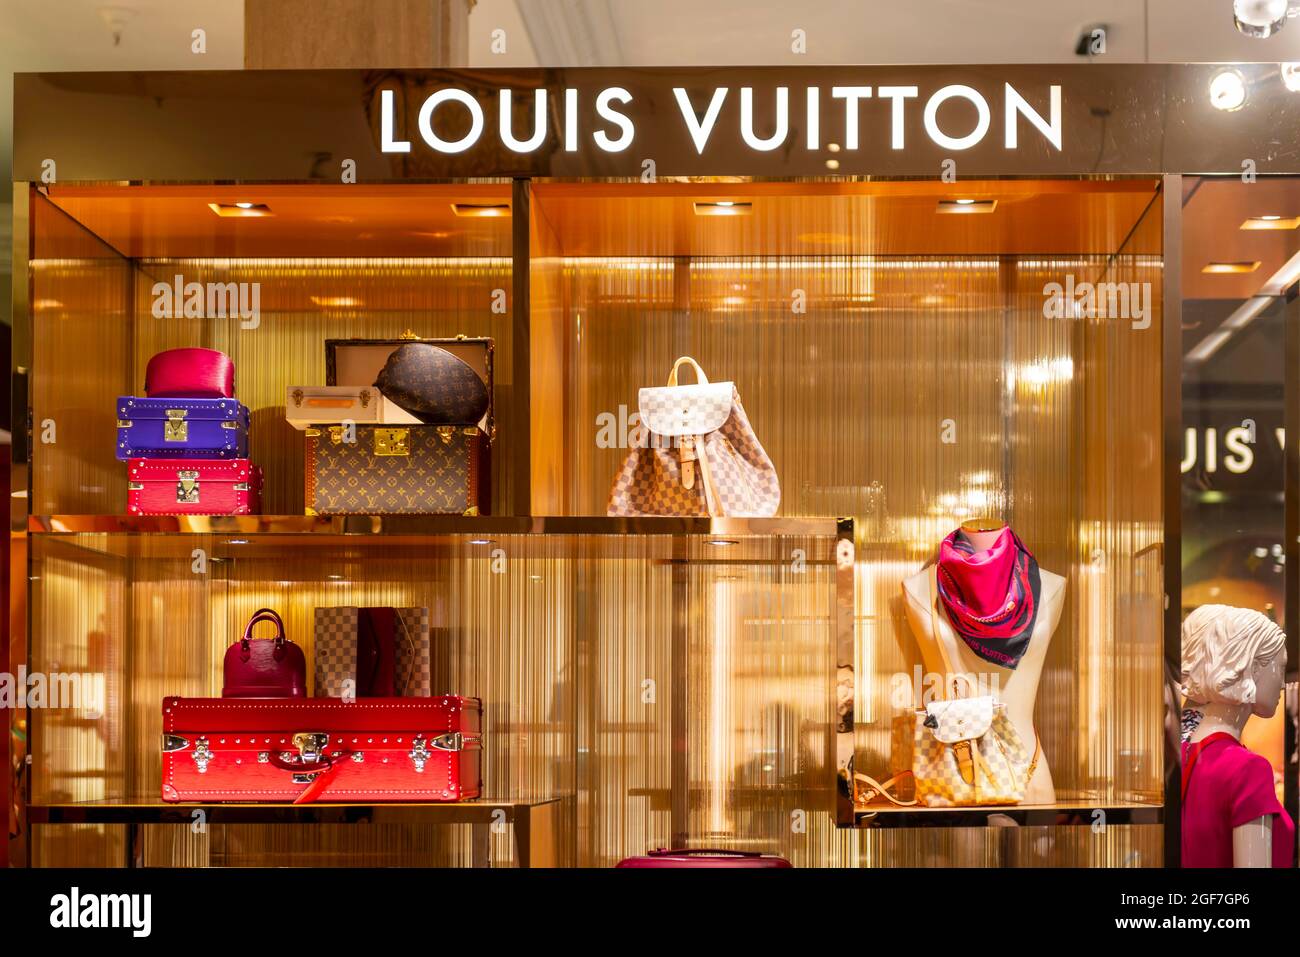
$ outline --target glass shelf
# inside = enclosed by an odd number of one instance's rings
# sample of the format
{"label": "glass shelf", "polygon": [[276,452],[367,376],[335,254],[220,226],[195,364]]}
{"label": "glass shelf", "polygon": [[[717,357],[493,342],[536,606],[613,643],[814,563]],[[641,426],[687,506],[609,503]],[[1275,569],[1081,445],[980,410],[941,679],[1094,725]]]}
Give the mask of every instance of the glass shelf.
{"label": "glass shelf", "polygon": [[1027,826],[1074,826],[1147,825],[1162,824],[1164,817],[1163,806],[1135,802],[1102,805],[1071,802],[1059,802],[1050,804],[954,808],[904,807],[874,807],[868,811],[855,808],[853,828],[916,828],[939,827],[952,828],[1008,825]]}
{"label": "glass shelf", "polygon": [[301,805],[286,803],[173,803],[143,796],[133,798],[70,802],[57,802],[28,805],[29,820],[34,824],[191,824],[199,812],[208,824],[386,824],[390,823],[439,824],[511,823],[527,817],[535,809],[560,804],[561,798],[530,800],[494,800],[487,798],[470,801],[442,803],[316,803]]}

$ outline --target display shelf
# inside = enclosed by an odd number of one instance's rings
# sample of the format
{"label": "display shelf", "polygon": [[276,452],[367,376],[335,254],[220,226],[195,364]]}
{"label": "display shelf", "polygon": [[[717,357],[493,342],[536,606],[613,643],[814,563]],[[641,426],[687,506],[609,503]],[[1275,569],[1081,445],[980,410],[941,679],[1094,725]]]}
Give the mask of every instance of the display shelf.
{"label": "display shelf", "polygon": [[29,820],[34,824],[191,824],[200,812],[208,824],[378,824],[391,823],[438,824],[513,823],[528,817],[534,810],[560,804],[561,798],[530,800],[494,800],[489,798],[447,803],[317,803],[302,805],[287,803],[172,803],[144,796],[126,799],[28,804]]}
{"label": "display shelf", "polygon": [[471,861],[474,867],[491,867],[491,829],[508,823],[513,829],[511,848],[514,863],[520,868],[557,866],[563,861],[561,812],[564,799],[510,800],[481,799],[449,803],[319,804],[304,805],[261,803],[169,803],[142,796],[125,799],[27,805],[27,820],[33,825],[118,825],[127,827],[126,866],[143,866],[140,831],[145,825],[181,825],[189,828],[200,818],[206,826],[239,825],[470,825],[473,830]]}
{"label": "display shelf", "polygon": [[884,828],[957,828],[1007,825],[1030,826],[1066,826],[1155,825],[1164,822],[1163,806],[1135,802],[1129,803],[1091,804],[1072,802],[1057,802],[1049,804],[958,808],[900,807],[887,806],[869,810],[855,809],[853,827],[865,829]]}
{"label": "display shelf", "polygon": [[707,535],[720,536],[835,535],[846,520],[831,518],[759,518],[556,516],[499,517],[444,515],[352,515],[330,516],[285,515],[153,516],[68,514],[64,515],[32,515],[27,522],[29,534],[68,534],[91,533],[118,534],[345,535],[416,536],[507,534],[609,535]]}

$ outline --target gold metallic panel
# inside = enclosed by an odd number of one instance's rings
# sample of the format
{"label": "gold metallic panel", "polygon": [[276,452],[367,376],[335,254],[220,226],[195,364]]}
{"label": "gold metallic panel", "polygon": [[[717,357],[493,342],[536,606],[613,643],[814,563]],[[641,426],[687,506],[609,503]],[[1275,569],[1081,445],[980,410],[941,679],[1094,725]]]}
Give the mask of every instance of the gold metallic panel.
{"label": "gold metallic panel", "polygon": [[125,469],[114,458],[116,439],[116,397],[129,378],[132,336],[131,309],[133,285],[131,264],[39,194],[32,194],[33,251],[29,266],[33,327],[30,381],[32,436],[29,501],[32,513],[118,511],[124,507],[126,494]]}

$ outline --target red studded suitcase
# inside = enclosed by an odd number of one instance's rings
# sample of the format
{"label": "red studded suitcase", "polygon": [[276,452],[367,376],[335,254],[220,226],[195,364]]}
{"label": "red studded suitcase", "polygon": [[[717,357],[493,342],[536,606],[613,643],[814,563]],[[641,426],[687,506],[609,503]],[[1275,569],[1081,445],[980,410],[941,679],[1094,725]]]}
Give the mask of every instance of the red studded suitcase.
{"label": "red studded suitcase", "polygon": [[128,513],[132,515],[235,515],[259,513],[261,506],[262,472],[246,458],[224,459],[153,459],[133,458],[128,461]]}
{"label": "red studded suitcase", "polygon": [[420,698],[190,698],[170,697],[163,700],[162,800],[172,802],[276,802],[309,803],[446,802],[478,797],[481,793],[480,764],[481,703],[477,698],[441,696]]}

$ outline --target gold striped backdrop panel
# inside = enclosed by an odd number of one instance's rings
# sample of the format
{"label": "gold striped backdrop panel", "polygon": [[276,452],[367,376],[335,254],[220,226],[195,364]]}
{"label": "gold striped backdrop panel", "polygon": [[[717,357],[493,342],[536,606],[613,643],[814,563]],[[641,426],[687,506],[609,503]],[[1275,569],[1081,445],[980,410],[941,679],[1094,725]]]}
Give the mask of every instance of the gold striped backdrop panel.
{"label": "gold striped backdrop panel", "polygon": [[[626,453],[601,425],[613,423],[619,440],[642,385],[660,385],[678,354],[694,355],[714,380],[735,380],[748,414],[783,481],[782,514],[852,514],[858,522],[858,705],[860,766],[881,772],[889,763],[892,679],[911,675],[918,658],[899,600],[899,583],[929,560],[939,539],[967,516],[1005,515],[1046,568],[1068,578],[1067,605],[1041,683],[1036,721],[1062,800],[1159,802],[1159,675],[1158,544],[1161,538],[1158,431],[1159,301],[1151,301],[1151,324],[1141,331],[1111,319],[1047,318],[1048,282],[1159,282],[1158,207],[1117,256],[910,258],[835,257],[566,259],[562,301],[568,325],[568,427],[562,450],[564,490],[535,489],[535,501],[567,503],[576,515],[603,512],[609,481]],[[861,851],[871,863],[888,864],[907,856],[904,837],[863,839]],[[716,801],[691,812],[706,836],[726,837],[728,816]],[[694,771],[709,790],[721,768]],[[826,846],[809,857],[827,863],[835,854]],[[910,832],[918,843],[934,840],[928,832]],[[793,688],[799,677],[792,671],[781,678]]]}
{"label": "gold striped backdrop panel", "polygon": [[125,503],[125,472],[114,457],[116,438],[116,396],[130,378],[132,269],[128,261],[40,196],[34,194],[32,206],[33,247],[29,264],[33,337],[30,375],[33,435],[29,498],[33,514],[117,512]]}

